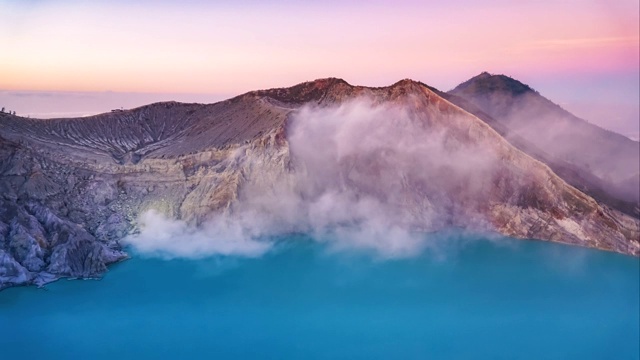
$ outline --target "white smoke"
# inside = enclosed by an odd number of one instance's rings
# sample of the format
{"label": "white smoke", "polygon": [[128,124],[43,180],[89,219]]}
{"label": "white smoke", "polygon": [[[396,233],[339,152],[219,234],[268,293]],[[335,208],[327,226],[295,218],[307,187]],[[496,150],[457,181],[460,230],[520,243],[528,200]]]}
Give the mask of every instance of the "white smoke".
{"label": "white smoke", "polygon": [[[331,108],[304,107],[295,114],[288,127],[288,139],[293,171],[274,174],[264,168],[269,165],[269,159],[246,156],[245,161],[250,169],[238,200],[228,212],[218,215],[198,228],[192,227],[182,221],[170,221],[156,213],[143,214],[141,232],[127,239],[138,251],[184,257],[215,255],[257,256],[268,250],[272,244],[269,239],[276,235],[298,232],[310,234],[314,239],[327,243],[333,249],[362,249],[374,252],[382,258],[415,256],[429,246],[429,237],[424,232],[470,224],[473,218],[466,207],[477,203],[489,185],[495,164],[495,156],[486,150],[488,146],[466,139],[457,138],[469,130],[448,132],[460,124],[453,119],[431,119],[415,115],[403,107],[374,105],[371,101],[361,99]],[[449,197],[456,192],[456,202]],[[440,125],[435,121],[448,121]]]}
{"label": "white smoke", "polygon": [[128,237],[124,240],[130,243],[140,252],[151,255],[155,255],[167,258],[180,257],[194,258],[214,255],[256,257],[265,253],[270,247],[269,243],[252,239],[251,234],[245,234],[245,229],[238,223],[220,218],[216,221],[209,222],[200,227],[194,227],[181,220],[171,220],[153,209],[142,214],[139,221],[142,231],[138,234]]}

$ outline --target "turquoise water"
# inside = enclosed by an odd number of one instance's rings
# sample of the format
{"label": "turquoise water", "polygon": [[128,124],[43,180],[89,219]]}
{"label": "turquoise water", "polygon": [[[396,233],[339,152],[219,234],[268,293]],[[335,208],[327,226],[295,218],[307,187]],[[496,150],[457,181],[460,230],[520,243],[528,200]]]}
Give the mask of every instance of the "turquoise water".
{"label": "turquoise water", "polygon": [[638,259],[616,254],[539,242],[511,240],[496,241],[457,239],[451,249],[428,251],[416,258],[383,261],[367,254],[329,252],[321,245],[301,237],[280,241],[277,249],[258,259],[213,258],[198,260],[166,260],[140,257],[115,265],[101,281],[57,281],[45,289],[13,288],[0,292],[0,359],[126,359],[130,358],[291,359],[639,359],[639,315],[640,270]]}

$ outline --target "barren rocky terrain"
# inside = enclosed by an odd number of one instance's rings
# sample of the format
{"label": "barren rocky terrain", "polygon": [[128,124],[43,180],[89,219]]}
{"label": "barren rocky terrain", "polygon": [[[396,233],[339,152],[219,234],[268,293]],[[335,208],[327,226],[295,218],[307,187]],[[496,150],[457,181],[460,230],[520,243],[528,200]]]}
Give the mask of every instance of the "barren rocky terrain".
{"label": "barren rocky terrain", "polygon": [[[525,146],[505,137],[489,120],[446,99],[444,94],[419,82],[404,80],[383,89],[353,86],[340,79],[329,78],[301,84],[288,88],[256,91],[214,104],[161,103],[83,118],[45,120],[24,118],[6,114],[0,114],[0,288],[14,285],[43,284],[60,277],[99,277],[109,264],[127,258],[120,240],[137,229],[138,216],[150,209],[197,226],[216,214],[230,214],[253,196],[284,187],[288,192],[314,197],[299,185],[300,173],[309,179],[317,176],[295,147],[290,147],[292,121],[304,121],[303,109],[335,109],[363,98],[373,107],[401,109],[404,141],[413,140],[409,158],[397,154],[392,133],[375,151],[338,157],[330,170],[332,187],[349,189],[354,196],[371,198],[399,214],[397,221],[403,227],[419,231],[435,231],[449,227],[572,244],[640,256],[639,223],[637,216],[611,201],[598,201],[570,184],[578,175],[567,170],[560,178],[550,160],[547,165],[536,144]],[[487,162],[476,166],[464,159],[478,159],[480,153]],[[376,128],[362,127],[363,140]],[[428,146],[437,138],[437,158]],[[601,176],[582,171],[581,176]]]}

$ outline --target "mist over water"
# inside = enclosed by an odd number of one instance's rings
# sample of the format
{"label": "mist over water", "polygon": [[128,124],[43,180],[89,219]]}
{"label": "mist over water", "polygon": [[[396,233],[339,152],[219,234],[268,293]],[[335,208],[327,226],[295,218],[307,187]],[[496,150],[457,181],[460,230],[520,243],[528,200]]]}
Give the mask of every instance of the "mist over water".
{"label": "mist over water", "polygon": [[153,256],[157,256],[169,259],[173,257],[190,257],[194,258],[205,257],[212,255],[229,255],[251,257],[260,256],[269,249],[270,245],[268,241],[261,241],[245,234],[239,222],[226,220],[221,217],[207,223],[200,227],[189,226],[185,221],[170,219],[152,209],[142,214],[140,220],[141,232],[124,240],[132,243],[137,251]]}

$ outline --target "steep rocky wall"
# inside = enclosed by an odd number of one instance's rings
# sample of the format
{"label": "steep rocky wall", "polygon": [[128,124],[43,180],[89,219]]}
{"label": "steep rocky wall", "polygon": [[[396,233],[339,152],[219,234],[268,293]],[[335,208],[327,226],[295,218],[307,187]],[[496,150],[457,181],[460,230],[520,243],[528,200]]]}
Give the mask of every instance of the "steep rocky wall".
{"label": "steep rocky wall", "polygon": [[[253,159],[271,143],[275,143],[279,127],[248,141],[169,158],[155,157],[143,157],[134,163],[119,163],[107,157],[100,161],[87,161],[86,152],[74,152],[74,147],[64,148],[39,147],[39,139],[26,139],[18,142],[0,138],[0,287],[23,284],[42,284],[60,277],[100,277],[109,264],[126,258],[119,240],[135,229],[137,219],[142,212],[153,209],[173,218],[183,219],[195,224],[202,222],[211,214],[225,211],[237,197],[240,186],[247,178],[266,178],[256,175],[248,159]],[[281,166],[283,162],[276,160],[272,165]]]}

